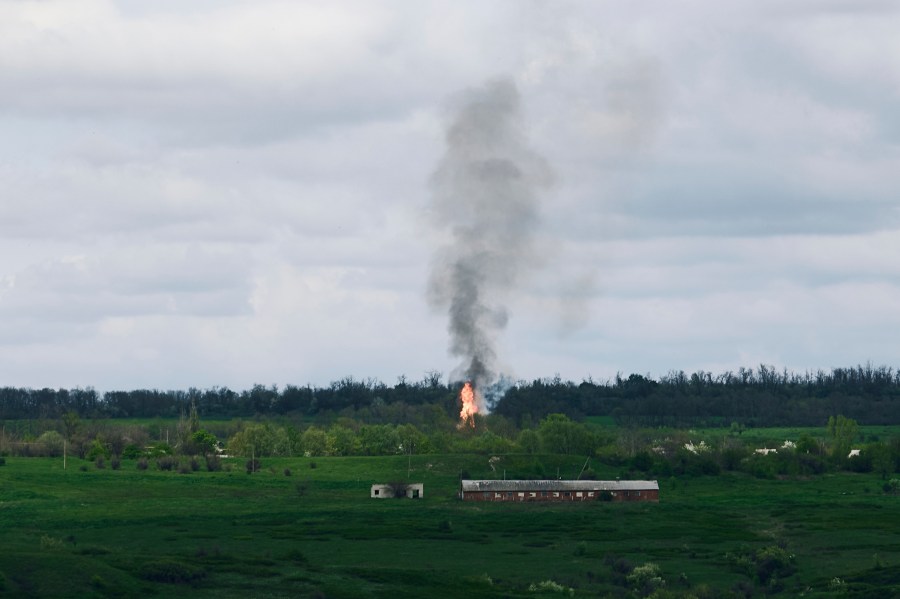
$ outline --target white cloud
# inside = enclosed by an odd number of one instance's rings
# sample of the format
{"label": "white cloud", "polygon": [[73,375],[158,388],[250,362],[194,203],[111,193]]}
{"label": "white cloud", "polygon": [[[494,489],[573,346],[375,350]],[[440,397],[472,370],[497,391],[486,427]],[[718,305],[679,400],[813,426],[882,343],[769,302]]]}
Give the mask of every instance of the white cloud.
{"label": "white cloud", "polygon": [[441,153],[448,98],[493,76],[511,76],[521,90],[530,143],[551,163],[558,182],[542,204],[541,269],[515,301],[499,361],[518,376],[611,377],[616,371],[661,373],[674,368],[732,368],[761,361],[803,368],[900,359],[887,331],[896,323],[900,122],[894,109],[900,88],[896,31],[900,12],[891,2],[693,2],[681,4],[466,2],[165,2],[49,1],[0,3],[0,384],[118,387],[310,382],[321,384],[348,374],[383,378],[453,367],[446,353],[446,323],[425,306],[425,278],[435,235],[424,216],[428,179]]}

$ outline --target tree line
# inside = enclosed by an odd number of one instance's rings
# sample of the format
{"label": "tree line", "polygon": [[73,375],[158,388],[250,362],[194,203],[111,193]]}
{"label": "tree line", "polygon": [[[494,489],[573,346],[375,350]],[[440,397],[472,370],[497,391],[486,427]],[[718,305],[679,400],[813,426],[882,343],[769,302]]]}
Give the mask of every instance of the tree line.
{"label": "tree line", "polygon": [[[636,373],[603,381],[587,379],[577,383],[557,377],[515,382],[503,381],[488,391],[491,411],[526,429],[552,413],[560,413],[578,421],[588,416],[608,416],[624,426],[726,426],[733,422],[756,427],[781,425],[817,426],[835,414],[843,414],[865,424],[888,424],[900,421],[900,372],[886,366],[863,365],[798,373],[765,365],[722,373],[673,371],[656,379]],[[70,412],[82,418],[136,418],[177,417],[194,404],[205,418],[242,418],[258,416],[300,415],[326,422],[343,416],[367,423],[419,423],[458,411],[459,382],[443,383],[441,373],[429,372],[421,380],[411,381],[402,375],[393,386],[374,379],[357,379],[349,376],[323,387],[288,385],[284,387],[257,385],[241,392],[218,386],[208,389],[169,390],[145,389],[99,393],[92,388],[60,389],[0,388],[0,420],[60,418]]]}

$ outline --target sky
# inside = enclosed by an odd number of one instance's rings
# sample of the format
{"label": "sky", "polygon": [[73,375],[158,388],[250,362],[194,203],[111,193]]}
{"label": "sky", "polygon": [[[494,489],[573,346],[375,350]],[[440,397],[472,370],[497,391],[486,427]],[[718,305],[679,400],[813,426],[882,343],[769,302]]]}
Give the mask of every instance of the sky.
{"label": "sky", "polygon": [[900,4],[879,0],[767,1],[462,1],[302,2],[203,0],[0,0],[0,386],[118,389],[308,384],[322,387],[337,379],[419,380],[432,370],[454,379],[464,359],[449,354],[448,313],[428,300],[428,282],[446,233],[432,211],[435,174],[448,152],[447,132],[465,99],[500,80],[518,91],[523,139],[551,173],[537,193],[536,218],[528,264],[505,297],[506,325],[496,331],[496,370],[517,381],[548,377],[605,381],[618,373],[721,372],[763,364],[800,371],[861,364],[900,366],[900,196]]}

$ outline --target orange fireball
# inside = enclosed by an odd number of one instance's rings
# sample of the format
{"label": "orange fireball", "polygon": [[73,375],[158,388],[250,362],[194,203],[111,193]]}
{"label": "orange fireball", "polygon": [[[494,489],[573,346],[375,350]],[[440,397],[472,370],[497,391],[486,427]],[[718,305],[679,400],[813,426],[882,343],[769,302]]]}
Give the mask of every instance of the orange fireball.
{"label": "orange fireball", "polygon": [[466,382],[460,392],[460,397],[462,404],[460,415],[460,419],[459,428],[463,428],[467,424],[474,428],[475,424],[474,416],[478,411],[478,407],[476,401],[476,394],[471,382]]}

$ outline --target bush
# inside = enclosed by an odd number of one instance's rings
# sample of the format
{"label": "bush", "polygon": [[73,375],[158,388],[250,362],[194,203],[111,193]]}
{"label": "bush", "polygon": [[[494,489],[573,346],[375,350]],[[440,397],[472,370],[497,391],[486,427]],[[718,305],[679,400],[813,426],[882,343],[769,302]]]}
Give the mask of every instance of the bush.
{"label": "bush", "polygon": [[527,588],[531,592],[549,593],[550,592],[567,594],[571,596],[574,595],[574,589],[560,584],[552,580],[548,579],[537,583],[533,583]]}
{"label": "bush", "polygon": [[635,589],[643,595],[648,595],[657,589],[665,585],[665,582],[661,575],[658,565],[649,562],[636,567],[626,577],[627,582]]}
{"label": "bush", "polygon": [[195,582],[205,577],[206,573],[201,569],[197,568],[178,562],[167,560],[162,560],[145,563],[140,570],[140,576],[146,580],[156,582],[175,584],[183,584]]}
{"label": "bush", "polygon": [[252,459],[247,461],[245,465],[247,474],[251,474],[255,472],[259,472],[261,465],[260,461],[257,459]]}
{"label": "bush", "polygon": [[195,472],[199,470],[200,468],[199,462],[196,456],[192,456],[189,463],[190,467],[191,470]]}
{"label": "bush", "polygon": [[6,461],[5,457],[0,457],[0,466],[2,466],[6,465]]}
{"label": "bush", "polygon": [[162,442],[157,442],[149,447],[149,457],[158,457],[170,455],[174,452],[173,451],[170,445],[166,443]]}
{"label": "bush", "polygon": [[161,456],[156,462],[158,469],[162,471],[171,471],[177,467],[177,460],[170,456]]}
{"label": "bush", "polygon": [[143,457],[138,460],[138,461],[136,465],[138,470],[147,470],[148,466],[148,460]]}
{"label": "bush", "polygon": [[108,458],[110,454],[108,447],[98,438],[94,438],[92,441],[86,456],[88,460],[94,460],[101,457]]}
{"label": "bush", "polygon": [[119,470],[121,465],[121,460],[117,457],[113,457],[110,462],[110,465],[113,470]]}
{"label": "bush", "polygon": [[143,452],[140,447],[135,444],[129,444],[124,447],[122,452],[121,457],[127,459],[137,459],[143,456]]}
{"label": "bush", "polygon": [[222,471],[222,466],[220,458],[214,454],[209,454],[205,456],[205,460],[207,471],[211,472]]}
{"label": "bush", "polygon": [[766,584],[776,578],[783,578],[789,576],[795,572],[796,568],[794,564],[794,555],[790,554],[783,548],[776,546],[770,546],[758,550],[755,555],[756,574],[760,582]]}
{"label": "bush", "polygon": [[179,464],[179,465],[177,470],[179,474],[188,474],[192,472],[188,464],[184,463]]}
{"label": "bush", "polygon": [[290,468],[285,468],[283,472],[285,477],[286,476],[288,477],[292,475]]}
{"label": "bush", "polygon": [[105,467],[105,461],[103,457],[102,456],[98,456],[95,461],[95,465],[97,469],[104,469]]}
{"label": "bush", "polygon": [[60,433],[54,430],[50,430],[43,433],[37,440],[38,443],[43,446],[43,450],[44,454],[50,457],[58,457],[63,455],[64,449],[64,439]]}

